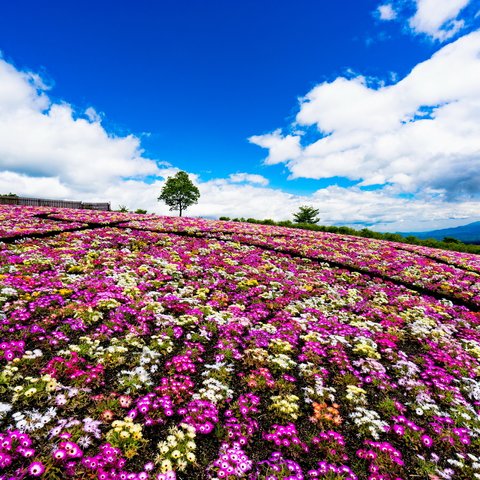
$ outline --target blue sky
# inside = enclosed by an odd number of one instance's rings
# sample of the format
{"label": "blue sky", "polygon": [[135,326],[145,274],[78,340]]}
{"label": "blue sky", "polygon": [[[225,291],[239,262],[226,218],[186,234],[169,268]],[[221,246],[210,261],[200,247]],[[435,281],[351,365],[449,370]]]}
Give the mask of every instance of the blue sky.
{"label": "blue sky", "polygon": [[[322,218],[327,223],[372,225],[381,229],[418,229],[465,223],[477,217],[476,181],[452,175],[450,169],[464,161],[473,172],[479,164],[480,149],[475,144],[465,153],[459,142],[448,147],[449,161],[415,149],[392,157],[388,166],[373,159],[380,146],[374,144],[358,158],[352,153],[380,136],[405,138],[405,132],[392,123],[391,131],[379,131],[376,123],[366,133],[361,116],[386,118],[390,115],[424,129],[425,109],[444,115],[443,106],[465,102],[467,110],[477,99],[475,90],[466,99],[461,96],[471,85],[457,85],[458,95],[448,90],[449,78],[434,98],[426,98],[424,83],[440,81],[431,58],[454,44],[459,65],[477,72],[474,55],[465,59],[465,52],[477,47],[478,0],[438,0],[434,9],[431,0],[234,1],[40,2],[21,1],[2,4],[0,19],[0,48],[6,70],[0,83],[22,92],[22,78],[33,90],[5,113],[4,122],[10,121],[32,95],[45,99],[45,105],[35,106],[24,126],[23,140],[14,145],[9,134],[3,151],[0,137],[0,168],[5,186],[14,185],[22,194],[37,194],[46,189],[55,196],[108,198],[115,202],[165,213],[152,195],[167,175],[180,168],[188,171],[204,190],[204,202],[191,210],[193,215],[216,216],[223,214],[286,218],[297,205],[308,203],[324,207]],[[118,176],[97,176],[91,181],[82,169],[95,154],[104,165],[103,171],[118,168]],[[444,179],[407,167],[418,156],[427,165],[437,161]],[[32,134],[32,144],[46,151],[37,156],[24,145]],[[410,75],[414,67],[426,62],[426,74]],[[338,142],[334,158],[324,142]],[[49,149],[65,154],[50,162]],[[345,138],[359,137],[358,145],[345,144]],[[361,105],[382,103],[375,111]],[[337,104],[345,116],[335,119]],[[89,147],[82,151],[82,132]],[[410,206],[416,213],[410,218],[405,212]],[[412,101],[399,105],[398,99],[408,97]],[[350,107],[356,126],[347,119]],[[440,130],[430,132],[433,144]],[[244,204],[246,194],[256,201]],[[418,211],[426,214],[419,220]]]}

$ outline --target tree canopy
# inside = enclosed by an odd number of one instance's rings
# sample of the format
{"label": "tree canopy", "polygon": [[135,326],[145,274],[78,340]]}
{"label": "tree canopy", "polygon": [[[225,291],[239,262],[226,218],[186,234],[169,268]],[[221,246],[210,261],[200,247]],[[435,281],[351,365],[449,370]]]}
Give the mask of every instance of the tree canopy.
{"label": "tree canopy", "polygon": [[316,224],[321,220],[317,216],[320,210],[310,206],[305,205],[300,207],[298,212],[294,214],[294,223],[312,224]]}
{"label": "tree canopy", "polygon": [[183,171],[179,171],[172,177],[168,177],[162,189],[158,200],[166,203],[170,207],[170,211],[179,211],[179,216],[182,216],[182,212],[192,205],[197,203],[200,196],[199,190],[191,181],[187,173]]}

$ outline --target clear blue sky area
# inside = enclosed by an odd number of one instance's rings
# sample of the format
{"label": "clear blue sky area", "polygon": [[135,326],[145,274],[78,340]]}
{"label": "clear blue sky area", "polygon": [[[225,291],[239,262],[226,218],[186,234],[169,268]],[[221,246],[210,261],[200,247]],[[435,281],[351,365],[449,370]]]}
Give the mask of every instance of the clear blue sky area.
{"label": "clear blue sky area", "polygon": [[267,175],[271,185],[293,193],[307,193],[329,184],[350,185],[346,179],[312,180],[287,180],[289,174],[283,166],[266,167],[261,164],[266,152],[246,140],[250,136],[268,132],[293,120],[296,113],[297,98],[307,93],[315,85],[343,74],[348,70],[388,80],[391,73],[403,77],[418,63],[430,57],[439,46],[402,33],[402,25],[394,22],[380,22],[373,14],[379,1],[367,0],[323,0],[161,1],[35,1],[18,0],[2,3],[0,18],[0,45],[4,58],[20,69],[43,72],[44,77],[55,83],[49,95],[53,99],[64,99],[81,109],[91,106],[105,114],[104,124],[108,130],[121,134],[132,133],[141,137],[147,155],[201,175],[202,180],[225,176],[236,171]]}

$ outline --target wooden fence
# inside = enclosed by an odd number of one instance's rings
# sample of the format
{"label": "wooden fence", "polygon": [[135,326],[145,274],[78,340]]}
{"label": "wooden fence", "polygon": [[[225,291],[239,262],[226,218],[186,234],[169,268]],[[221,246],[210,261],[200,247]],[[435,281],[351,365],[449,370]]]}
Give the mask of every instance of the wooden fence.
{"label": "wooden fence", "polygon": [[0,195],[0,204],[30,206],[40,206],[64,208],[85,209],[95,210],[110,211],[110,203],[98,203],[75,201],[57,200],[23,197],[4,195]]}

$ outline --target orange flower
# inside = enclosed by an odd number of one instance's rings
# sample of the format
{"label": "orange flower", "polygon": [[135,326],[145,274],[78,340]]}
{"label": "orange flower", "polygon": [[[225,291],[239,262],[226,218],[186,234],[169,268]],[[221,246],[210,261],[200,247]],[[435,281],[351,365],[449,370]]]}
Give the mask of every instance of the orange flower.
{"label": "orange flower", "polygon": [[325,403],[320,403],[314,402],[313,405],[314,412],[312,417],[310,418],[312,422],[317,424],[322,425],[323,422],[328,423],[332,423],[337,426],[342,423],[342,418],[339,414],[339,405],[335,403],[331,406],[329,406]]}

